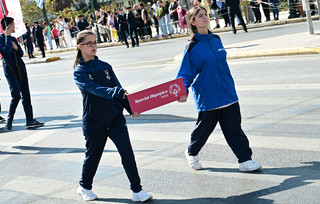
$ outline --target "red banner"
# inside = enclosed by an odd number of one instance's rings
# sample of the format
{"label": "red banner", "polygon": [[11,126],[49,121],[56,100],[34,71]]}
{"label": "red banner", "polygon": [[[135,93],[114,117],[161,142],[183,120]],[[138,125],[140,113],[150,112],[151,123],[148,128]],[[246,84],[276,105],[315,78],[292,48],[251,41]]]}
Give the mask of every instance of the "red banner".
{"label": "red banner", "polygon": [[[3,16],[3,11],[5,11],[5,15],[9,14],[8,13],[8,12],[5,0],[1,0],[0,1],[2,1],[2,3],[0,13],[0,19],[2,19],[4,15]],[[2,6],[3,4],[3,8]]]}
{"label": "red banner", "polygon": [[182,78],[178,78],[178,79],[173,80],[153,87],[128,95],[129,102],[133,113],[136,112],[140,113],[159,107],[177,100],[182,96],[187,96],[187,95],[183,80]]}
{"label": "red banner", "polygon": [[[2,1],[1,7],[0,10],[0,21],[4,16],[3,10],[5,13],[6,16],[8,14],[8,10],[7,9],[5,0],[0,0],[1,1]],[[2,27],[0,25],[0,33],[4,32],[3,31]]]}

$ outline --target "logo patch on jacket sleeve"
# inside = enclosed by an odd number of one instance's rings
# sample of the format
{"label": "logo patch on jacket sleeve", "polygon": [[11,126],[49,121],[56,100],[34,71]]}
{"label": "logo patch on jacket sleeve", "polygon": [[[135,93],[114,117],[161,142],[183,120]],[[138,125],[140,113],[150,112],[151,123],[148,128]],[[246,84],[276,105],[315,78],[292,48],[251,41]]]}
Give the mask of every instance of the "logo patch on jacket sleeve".
{"label": "logo patch on jacket sleeve", "polygon": [[106,78],[107,80],[111,80],[111,77],[108,71],[109,70],[105,70]]}
{"label": "logo patch on jacket sleeve", "polygon": [[88,74],[89,79],[92,81],[95,79],[90,75],[92,74]]}

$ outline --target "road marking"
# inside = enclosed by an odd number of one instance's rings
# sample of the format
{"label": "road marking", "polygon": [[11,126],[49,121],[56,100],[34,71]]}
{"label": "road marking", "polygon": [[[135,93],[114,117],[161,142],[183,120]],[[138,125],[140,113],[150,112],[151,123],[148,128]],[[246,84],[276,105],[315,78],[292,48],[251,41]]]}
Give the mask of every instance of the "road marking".
{"label": "road marking", "polygon": [[2,189],[16,191],[25,193],[29,194],[40,195],[46,195],[55,191],[61,191],[62,188],[66,186],[70,185],[70,183],[62,181],[57,181],[57,180],[41,178],[37,177],[27,176],[20,176],[17,178],[9,182],[2,187]]}
{"label": "road marking", "polygon": [[[320,139],[312,138],[300,138],[292,137],[270,136],[261,136],[247,135],[250,142],[250,146],[256,148],[264,148],[279,149],[294,150],[298,150],[313,151],[320,152]],[[144,131],[131,131],[130,134],[131,140],[151,141],[156,142],[156,141],[163,142],[188,143],[190,139],[190,133],[185,133],[175,132],[163,134],[162,132]],[[212,133],[207,142],[208,143],[216,144],[221,145],[227,145],[223,135],[220,129],[217,129],[219,132]],[[150,137],[146,137],[147,134]]]}
{"label": "road marking", "polygon": [[283,90],[316,90],[320,89],[320,84],[274,84],[276,85],[271,84],[269,85],[237,85],[236,88],[237,90],[242,91],[248,91],[257,90],[261,91],[278,90],[276,91]]}
{"label": "road marking", "polygon": [[[140,89],[142,89],[149,88],[145,85],[148,84],[156,79],[172,70],[177,68],[176,65],[169,65],[157,71],[153,74],[142,79],[136,83],[128,86],[125,88],[130,92],[128,93],[132,93]],[[158,84],[153,84],[156,85]]]}
{"label": "road marking", "polygon": [[[16,149],[11,148],[14,146],[31,146],[40,141],[54,134],[60,130],[56,129],[52,129],[54,130],[46,129],[42,129],[38,130],[35,130],[36,132],[28,137],[25,138],[17,142],[15,142],[13,146],[10,146],[0,151],[6,152],[13,153],[13,154],[0,154],[0,162],[14,155],[14,152],[15,153],[20,152]],[[28,131],[32,131],[30,130],[25,130]]]}

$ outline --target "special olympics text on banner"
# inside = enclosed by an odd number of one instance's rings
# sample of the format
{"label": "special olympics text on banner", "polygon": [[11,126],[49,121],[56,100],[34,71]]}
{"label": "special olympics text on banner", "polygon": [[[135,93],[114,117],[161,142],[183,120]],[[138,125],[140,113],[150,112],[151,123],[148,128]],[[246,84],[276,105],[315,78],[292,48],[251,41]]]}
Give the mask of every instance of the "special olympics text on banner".
{"label": "special olympics text on banner", "polygon": [[182,77],[177,79],[173,80],[144,90],[131,94],[128,95],[129,102],[133,113],[135,112],[140,113],[159,107],[172,102],[176,101],[182,96],[187,96],[187,94]]}

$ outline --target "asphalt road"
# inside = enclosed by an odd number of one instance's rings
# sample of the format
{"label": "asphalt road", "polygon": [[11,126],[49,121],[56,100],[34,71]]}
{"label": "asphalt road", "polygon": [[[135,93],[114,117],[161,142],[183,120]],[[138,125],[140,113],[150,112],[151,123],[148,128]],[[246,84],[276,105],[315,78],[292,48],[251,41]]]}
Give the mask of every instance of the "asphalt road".
{"label": "asphalt road", "polygon": [[[199,155],[204,169],[200,171],[195,171],[189,168],[183,154],[187,146],[197,115],[191,94],[185,104],[175,102],[147,112],[140,117],[133,119],[127,116],[128,126],[143,186],[145,190],[153,194],[154,198],[153,203],[318,203],[320,187],[320,158],[319,154],[320,138],[320,88],[319,55],[313,55],[284,57],[256,58],[229,61],[230,68],[234,77],[240,101],[243,120],[242,124],[253,150],[253,158],[263,165],[263,170],[253,173],[239,173],[236,159],[227,145],[218,126]],[[81,128],[82,103],[80,94],[73,81],[72,74],[73,54],[65,53],[62,60],[45,64],[28,65],[29,80],[35,117],[47,124],[38,130],[26,130],[22,105],[18,107],[12,131],[6,131],[0,123],[0,203],[84,203],[75,192],[80,175],[85,148]],[[172,62],[174,56],[181,53],[186,43],[186,38],[140,44],[139,48],[114,47],[99,50],[98,57],[111,63],[121,83],[130,93],[173,79],[179,65]],[[131,203],[129,185],[121,164],[120,159],[112,142],[108,141],[101,163],[96,176],[93,189],[100,199],[92,203]],[[0,98],[3,109],[1,115],[5,116],[10,100],[7,84],[4,78],[0,83]],[[226,40],[229,34],[223,34]]]}

